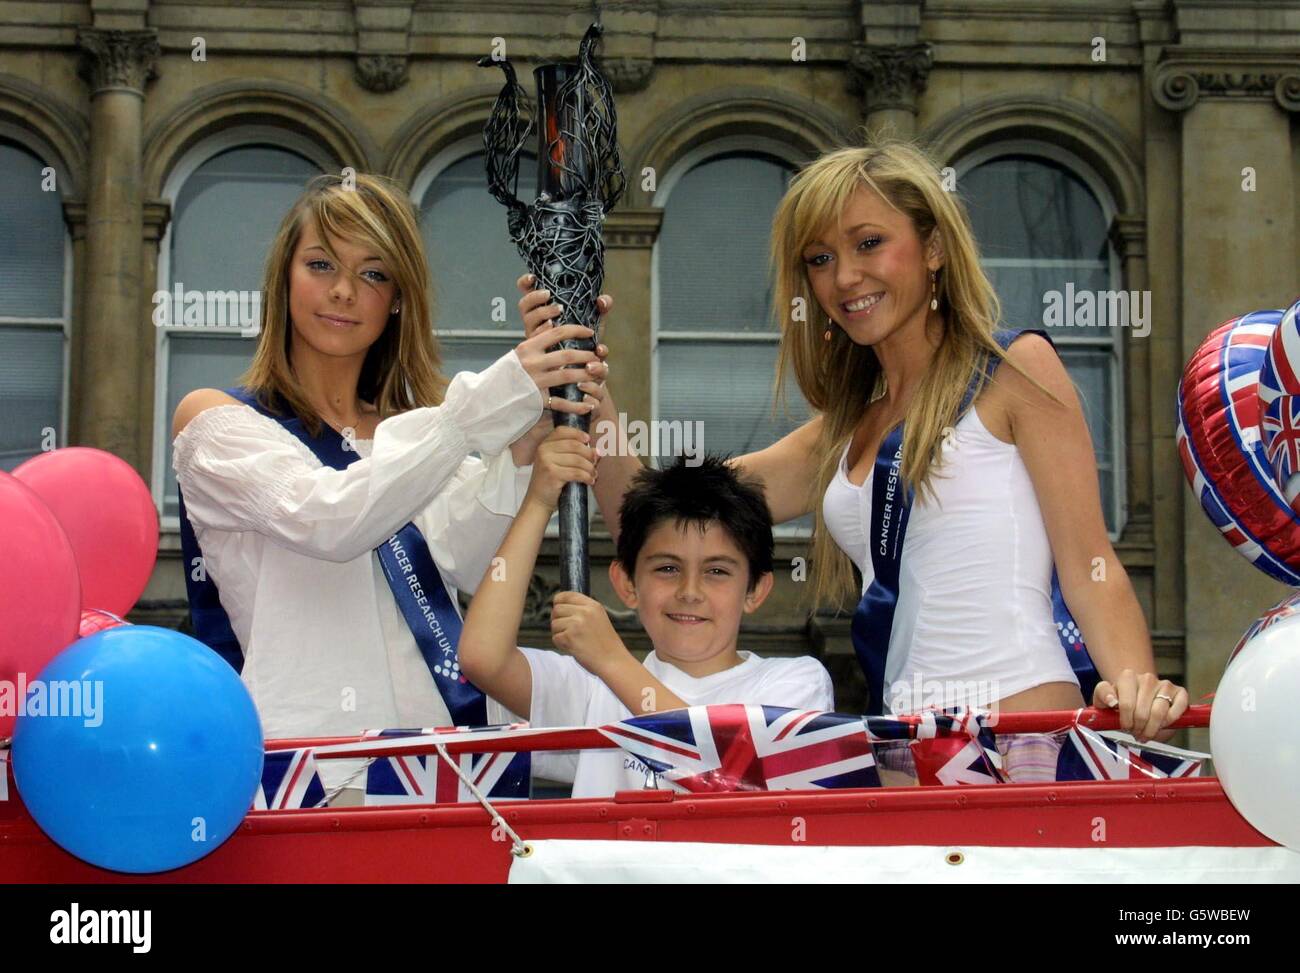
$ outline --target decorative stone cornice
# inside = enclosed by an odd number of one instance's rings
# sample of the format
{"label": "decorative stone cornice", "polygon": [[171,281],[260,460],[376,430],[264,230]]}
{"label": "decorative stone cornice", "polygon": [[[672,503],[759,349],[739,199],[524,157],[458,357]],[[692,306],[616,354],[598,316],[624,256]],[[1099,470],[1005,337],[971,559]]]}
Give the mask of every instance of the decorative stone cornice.
{"label": "decorative stone cornice", "polygon": [[601,70],[609,80],[615,93],[626,93],[640,91],[646,87],[653,72],[654,60],[649,57],[613,57],[599,59],[599,65]]}
{"label": "decorative stone cornice", "polygon": [[901,109],[916,113],[918,98],[925,89],[933,62],[933,48],[927,43],[904,45],[874,45],[855,43],[848,62],[850,92],[863,96],[866,109],[872,111],[883,109]]}
{"label": "decorative stone cornice", "polygon": [[[603,226],[603,238],[607,248],[647,249],[653,246],[657,238],[663,218],[663,211],[660,207],[646,209],[617,209],[609,214]],[[637,178],[634,172],[631,177]]]}
{"label": "decorative stone cornice", "polygon": [[[170,220],[171,206],[167,200],[150,200],[143,203],[142,210],[143,240],[154,242],[160,240]],[[82,200],[66,200],[63,204],[63,215],[73,241],[85,238],[87,219],[87,203]]]}
{"label": "decorative stone cornice", "polygon": [[358,55],[355,66],[355,76],[359,85],[367,90],[377,93],[388,93],[396,90],[407,82],[409,75],[407,58],[402,55],[390,54],[372,55]]}
{"label": "decorative stone cornice", "polygon": [[1254,51],[1193,53],[1166,49],[1152,76],[1152,94],[1155,101],[1168,111],[1187,111],[1201,99],[1274,100],[1286,112],[1300,112],[1300,68],[1293,59]]}
{"label": "decorative stone cornice", "polygon": [[77,43],[82,52],[79,74],[91,87],[94,94],[104,90],[125,89],[142,94],[146,83],[157,76],[157,64],[160,52],[156,30],[109,30],[97,28],[78,28]]}
{"label": "decorative stone cornice", "polygon": [[1113,219],[1108,234],[1111,242],[1121,259],[1141,259],[1147,256],[1147,233],[1145,216],[1118,213]]}
{"label": "decorative stone cornice", "polygon": [[73,241],[83,240],[86,234],[87,208],[85,200],[66,200],[63,204],[63,214]]}
{"label": "decorative stone cornice", "polygon": [[161,239],[171,218],[171,206],[167,200],[151,200],[144,203],[142,209],[144,240],[155,243]]}

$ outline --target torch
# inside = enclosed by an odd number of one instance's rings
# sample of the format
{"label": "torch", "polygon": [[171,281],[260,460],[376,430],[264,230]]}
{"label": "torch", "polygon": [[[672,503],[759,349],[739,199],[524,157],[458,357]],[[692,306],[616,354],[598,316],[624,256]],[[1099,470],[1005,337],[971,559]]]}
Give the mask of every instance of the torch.
{"label": "torch", "polygon": [[[500,66],[507,81],[494,104],[484,135],[489,192],[507,208],[508,229],[537,287],[547,289],[565,311],[554,323],[581,323],[597,332],[589,339],[561,341],[559,348],[594,350],[600,338],[597,299],[605,277],[602,223],[623,193],[625,183],[617,146],[617,123],[611,86],[593,62],[593,50],[603,31],[599,24],[592,24],[582,39],[577,62],[547,64],[535,69],[538,112],[538,198],[526,206],[516,196],[519,156],[535,124],[511,62],[484,57],[479,66]],[[562,588],[589,594],[587,496],[586,484],[568,483],[558,501]],[[589,430],[589,416],[552,411],[555,424]],[[581,403],[584,395],[576,383],[550,390],[553,395]]]}

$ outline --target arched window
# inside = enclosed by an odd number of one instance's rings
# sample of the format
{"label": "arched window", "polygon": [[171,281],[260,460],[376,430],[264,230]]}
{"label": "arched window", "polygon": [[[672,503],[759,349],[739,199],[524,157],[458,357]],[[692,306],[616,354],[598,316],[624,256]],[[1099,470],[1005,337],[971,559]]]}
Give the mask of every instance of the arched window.
{"label": "arched window", "polygon": [[768,446],[808,419],[809,409],[793,383],[788,384],[788,409],[772,410],[772,392],[779,335],[772,313],[769,247],[772,219],[794,171],[793,162],[753,140],[716,143],[684,161],[659,186],[664,213],[654,255],[654,411],[656,420],[699,423],[705,452],[738,455]]}
{"label": "arched window", "polygon": [[[1102,181],[1081,162],[1051,146],[1034,143],[1001,143],[964,159],[958,167],[958,188],[969,209],[985,268],[1001,299],[1004,326],[1047,329],[1078,389],[1095,448],[1105,520],[1113,537],[1117,537],[1123,522],[1125,493],[1122,382],[1123,316],[1116,313],[1122,287],[1118,259],[1107,233],[1116,210]],[[1142,307],[1128,307],[1129,320],[1135,324]]]}
{"label": "arched window", "polygon": [[[236,135],[206,144],[178,164],[165,195],[173,201],[172,220],[164,238],[159,264],[158,291],[248,295],[260,293],[265,258],[284,214],[302,192],[307,181],[329,165],[312,147],[275,135],[279,143]],[[200,387],[230,388],[249,365],[258,339],[234,320],[187,320],[174,301],[164,306],[172,312],[159,330],[154,479],[164,518],[178,517],[176,480],[171,460],[171,418],[182,396]]]}
{"label": "arched window", "polygon": [[[442,371],[449,377],[459,371],[480,371],[518,344],[523,337],[515,280],[527,269],[507,231],[507,210],[487,191],[484,152],[471,150],[480,140],[455,146],[433,162],[414,186],[413,197],[417,199],[434,292],[434,325],[442,355]],[[521,155],[517,196],[527,204],[536,197],[536,158]]]}
{"label": "arched window", "polygon": [[69,318],[69,240],[63,216],[60,188],[62,175],[31,151],[16,142],[0,139],[0,172],[5,172],[5,191],[0,194],[0,310],[0,411],[5,421],[0,424],[0,470],[9,471],[42,450],[43,446],[64,445],[65,380]]}

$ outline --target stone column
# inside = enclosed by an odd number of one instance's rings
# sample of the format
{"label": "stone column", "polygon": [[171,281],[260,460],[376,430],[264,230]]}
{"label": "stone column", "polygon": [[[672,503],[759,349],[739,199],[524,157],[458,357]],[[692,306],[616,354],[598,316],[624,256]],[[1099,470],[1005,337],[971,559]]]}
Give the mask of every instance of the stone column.
{"label": "stone column", "polygon": [[653,207],[645,209],[617,209],[609,215],[604,227],[606,250],[606,289],[616,300],[608,330],[602,333],[602,341],[610,347],[611,383],[618,408],[632,419],[650,420],[652,396],[650,363],[651,353],[652,252],[662,223],[663,209]]}
{"label": "stone column", "polygon": [[[1297,263],[1294,171],[1289,114],[1300,110],[1300,71],[1281,55],[1182,51],[1169,48],[1152,78],[1152,95],[1161,107],[1180,114],[1181,211],[1180,215],[1182,336],[1181,361],[1185,363],[1209,332],[1224,320],[1250,310],[1278,307],[1293,298]],[[1187,685],[1194,700],[1216,687],[1231,648],[1249,623],[1290,590],[1262,573],[1231,550],[1194,501],[1184,503]]]}
{"label": "stone column", "polygon": [[139,448],[140,342],[150,336],[148,320],[139,318],[142,250],[142,195],[141,177],[143,92],[146,82],[154,75],[159,48],[154,30],[111,30],[84,28],[78,31],[78,43],[83,52],[81,74],[91,88],[91,128],[89,174],[86,208],[85,312],[74,331],[74,356],[79,360],[82,383],[75,407],[76,442],[110,451],[132,464],[142,475],[148,472]]}
{"label": "stone column", "polygon": [[[142,205],[142,253],[137,318],[141,322],[151,322],[155,307],[152,298],[156,288],[160,243],[171,217],[171,206],[167,200],[151,200]],[[147,482],[151,482],[155,417],[154,413],[155,395],[157,337],[155,327],[151,326],[146,329],[140,325],[142,337],[138,347],[140,384],[137,425],[139,454],[141,458],[141,468]],[[170,436],[170,415],[164,421],[164,436]]]}
{"label": "stone column", "polygon": [[909,139],[915,134],[917,101],[925,88],[933,61],[932,47],[927,43],[905,44],[864,44],[855,44],[848,63],[850,91],[862,97],[865,127],[873,134],[886,134]]}
{"label": "stone column", "polygon": [[[1127,465],[1128,517],[1125,533],[1135,540],[1150,541],[1151,526],[1151,408],[1148,396],[1150,388],[1150,335],[1137,336],[1130,330],[1126,335],[1125,401],[1129,404]],[[1112,222],[1109,235],[1122,263],[1122,287],[1129,292],[1141,292],[1147,290],[1146,241],[1146,222],[1141,215],[1117,215]]]}
{"label": "stone column", "polygon": [[[618,208],[608,215],[603,231],[606,248],[606,269],[604,289],[616,302],[600,338],[610,349],[610,388],[614,392],[616,408],[631,420],[649,421],[652,417],[651,356],[652,252],[662,222],[663,210],[652,207],[641,209]],[[593,543],[592,552],[593,563],[607,564],[614,551]],[[592,531],[605,535],[603,521],[593,503],[593,511],[600,526]],[[612,607],[619,604],[612,594],[604,602]],[[607,583],[602,573],[599,583],[603,592]],[[593,586],[597,583],[597,571],[592,570]]]}
{"label": "stone column", "polygon": [[82,388],[84,379],[81,369],[81,363],[77,350],[79,346],[78,330],[85,319],[85,287],[87,208],[82,199],[64,201],[64,217],[72,241],[73,281],[71,306],[69,310],[71,324],[69,342],[69,410],[66,437],[57,444],[61,447],[80,441],[78,406],[78,391]]}

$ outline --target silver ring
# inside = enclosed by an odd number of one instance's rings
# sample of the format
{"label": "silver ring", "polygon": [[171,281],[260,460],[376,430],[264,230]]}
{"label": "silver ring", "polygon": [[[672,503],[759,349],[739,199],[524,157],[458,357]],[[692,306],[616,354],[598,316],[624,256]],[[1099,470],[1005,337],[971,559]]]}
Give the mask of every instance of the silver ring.
{"label": "silver ring", "polygon": [[1162,693],[1155,695],[1154,699],[1162,699],[1168,702],[1172,706],[1174,703],[1174,699],[1166,694]]}

